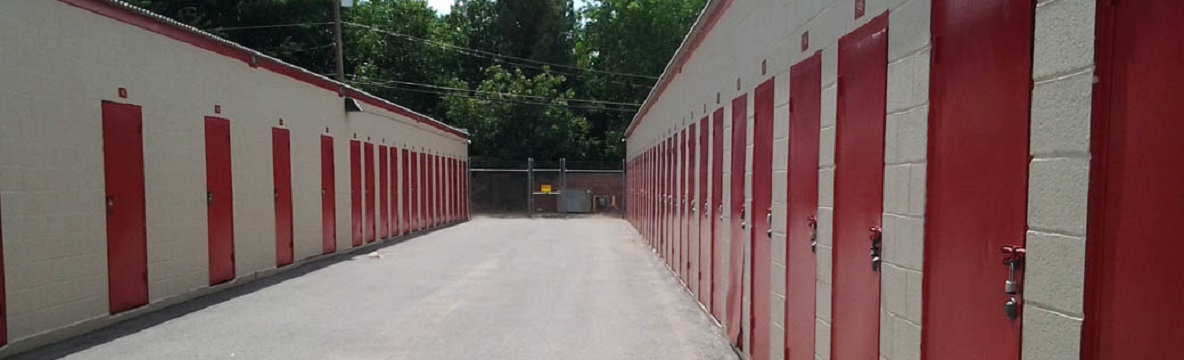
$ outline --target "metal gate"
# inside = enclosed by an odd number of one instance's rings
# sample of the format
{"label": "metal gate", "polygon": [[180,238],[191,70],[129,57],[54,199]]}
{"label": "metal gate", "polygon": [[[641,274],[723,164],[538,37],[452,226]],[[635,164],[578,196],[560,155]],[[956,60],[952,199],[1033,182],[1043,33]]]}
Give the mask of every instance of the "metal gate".
{"label": "metal gate", "polygon": [[623,162],[570,162],[563,159],[556,161],[536,161],[530,158],[523,161],[508,161],[486,160],[474,158],[470,170],[471,188],[471,204],[474,214],[542,216],[565,216],[571,214],[609,214],[620,216],[624,210],[625,173],[623,169]]}

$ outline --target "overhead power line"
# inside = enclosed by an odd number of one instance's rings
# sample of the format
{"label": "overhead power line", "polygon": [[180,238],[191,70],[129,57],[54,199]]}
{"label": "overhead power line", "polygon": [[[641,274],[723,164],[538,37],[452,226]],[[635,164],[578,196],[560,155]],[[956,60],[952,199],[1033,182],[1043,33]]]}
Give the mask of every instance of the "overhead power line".
{"label": "overhead power line", "polygon": [[540,66],[548,66],[583,71],[654,80],[659,77],[646,75],[591,69],[568,65],[553,63],[501,54],[482,50],[465,47],[418,37],[410,35],[382,29],[367,25],[348,22],[344,22],[345,25],[362,28],[369,30],[407,39],[426,43],[460,51],[466,51],[504,60],[505,59],[511,59],[536,64]]}
{"label": "overhead power line", "polygon": [[405,91],[429,94],[440,96],[450,96],[462,98],[494,102],[500,102],[516,104],[562,107],[577,109],[599,110],[606,111],[634,113],[636,109],[606,107],[580,104],[560,104],[509,99],[497,99],[473,96],[459,92],[412,88],[393,86],[386,84],[354,81],[354,84],[375,86],[382,88]]}
{"label": "overhead power line", "polygon": [[[553,99],[553,97],[499,92],[493,91],[458,88],[441,86],[421,83],[410,82],[394,80],[390,80],[379,83],[369,83],[373,85],[382,84],[390,84],[392,83],[406,85],[423,87],[442,90],[447,90],[463,92],[472,92],[499,95],[513,97],[530,98],[548,100]],[[642,104],[617,102],[600,100],[583,99],[575,98],[566,98],[562,100],[573,102],[577,102],[595,104],[614,105],[623,106],[640,107]],[[356,76],[350,75],[357,80]]]}
{"label": "overhead power line", "polygon": [[281,24],[265,25],[249,26],[227,27],[220,27],[207,30],[212,32],[215,31],[246,30],[253,29],[278,28],[295,27],[315,26],[320,25],[330,25],[334,22],[319,22],[315,23],[301,23]]}

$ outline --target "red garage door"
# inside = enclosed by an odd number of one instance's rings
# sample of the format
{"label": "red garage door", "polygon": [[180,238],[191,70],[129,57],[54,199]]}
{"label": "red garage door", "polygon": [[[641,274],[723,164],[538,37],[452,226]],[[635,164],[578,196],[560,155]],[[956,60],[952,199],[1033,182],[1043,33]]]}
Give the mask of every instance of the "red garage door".
{"label": "red garage door", "polygon": [[366,242],[374,242],[376,239],[376,233],[377,229],[376,222],[376,201],[375,166],[374,145],[367,142],[363,146],[364,168],[364,189],[363,193],[365,208],[365,219],[363,228],[365,232],[365,238]]}
{"label": "red garage door", "polygon": [[413,230],[412,219],[412,206],[415,193],[412,186],[412,165],[413,153],[407,149],[400,149],[402,156],[402,186],[401,195],[402,209],[401,234],[406,234]]}
{"label": "red garage door", "polygon": [[106,200],[106,216],[109,300],[109,311],[113,314],[148,304],[148,282],[144,163],[143,158],[142,109],[138,106],[103,101],[102,108],[103,149]]}
{"label": "red garage door", "polygon": [[1184,44],[1180,36],[1180,22],[1184,17],[1184,3],[1177,0],[1146,0],[1142,1],[1100,2],[1098,65],[1100,82],[1095,96],[1093,165],[1088,251],[1083,359],[1175,359],[1184,354],[1184,329],[1184,303],[1180,256],[1184,251],[1177,225],[1184,216],[1184,158],[1183,123],[1184,105],[1178,90],[1184,79]]}
{"label": "red garage door", "polygon": [[399,221],[399,148],[391,147],[387,149],[387,153],[390,153],[390,165],[388,165],[387,178],[391,180],[387,182],[386,190],[390,194],[391,208],[390,218],[391,224],[391,237],[397,237],[403,229]]}
{"label": "red garage door", "polygon": [[740,345],[741,340],[742,310],[743,270],[746,228],[745,189],[747,126],[747,95],[742,95],[732,100],[732,128],[730,183],[730,202],[729,209],[730,229],[729,270],[728,275],[727,312],[728,316],[726,329],[733,344]]}
{"label": "red garage door", "polygon": [[356,140],[350,140],[350,171],[351,189],[350,193],[351,199],[351,245],[356,247],[363,245],[363,206],[362,201],[363,197],[362,180],[362,152],[361,143]]}
{"label": "red garage door", "polygon": [[708,173],[709,145],[708,116],[700,120],[699,124],[697,180],[698,188],[697,202],[694,206],[699,209],[698,223],[696,225],[698,234],[697,238],[699,253],[697,264],[698,273],[697,292],[699,302],[705,306],[707,310],[711,310],[710,286],[711,282],[711,257],[713,253],[711,230],[713,221],[711,207],[708,198]]}
{"label": "red garage door", "polygon": [[378,238],[390,238],[390,229],[389,198],[391,194],[389,190],[388,178],[389,174],[389,161],[387,157],[389,151],[386,146],[379,146],[378,149],[378,189],[376,193],[378,196],[378,214],[379,218],[378,225]]}
{"label": "red garage door", "polygon": [[925,224],[922,353],[927,359],[1019,359],[1020,320],[1007,317],[1003,308],[1012,296],[1003,292],[1007,273],[1000,250],[1002,245],[1024,245],[1026,226],[1033,5],[1031,1],[934,0],[932,27],[937,42],[931,65],[928,185]]}
{"label": "red garage door", "polygon": [[291,173],[290,136],[288,129],[272,128],[273,148],[273,174],[275,198],[276,252],[276,267],[291,264],[294,258],[293,239],[293,213]]}
{"label": "red garage door", "polygon": [[322,251],[325,255],[336,251],[336,216],[335,173],[334,153],[333,136],[321,135],[321,183],[322,205]]}
{"label": "red garage door", "polygon": [[724,109],[721,107],[712,114],[712,122],[711,199],[710,207],[715,210],[714,217],[711,222],[710,235],[711,248],[710,253],[711,258],[710,265],[710,301],[709,308],[717,320],[724,321],[724,303],[715,301],[717,284],[722,283],[725,279],[725,273],[719,265],[722,261],[718,256],[717,249],[723,246],[719,244],[724,237],[719,235],[718,231],[724,231],[727,227],[723,205],[723,185]]}
{"label": "red garage door", "polygon": [[834,194],[834,233],[831,354],[836,359],[878,359],[879,341],[880,282],[879,269],[880,224],[882,215],[887,57],[887,33],[888,17],[885,13],[840,39],[838,53],[838,90],[836,121]]}
{"label": "red garage door", "polygon": [[752,201],[753,217],[751,221],[750,244],[751,254],[750,269],[752,286],[750,296],[751,355],[754,360],[768,359],[770,354],[769,348],[771,260],[772,216],[772,158],[774,79],[769,79],[756,88],[754,95],[752,193]]}
{"label": "red garage door", "polygon": [[785,359],[812,359],[815,353],[816,299],[816,259],[814,255],[816,236],[816,218],[818,202],[819,139],[821,100],[821,52],[815,54],[793,66],[790,71],[790,122],[788,158],[786,232],[786,270]]}
{"label": "red garage door", "polygon": [[233,200],[231,160],[230,120],[214,117],[205,117],[206,174],[207,194],[207,211],[209,284],[214,285],[234,279],[235,273],[233,218]]}

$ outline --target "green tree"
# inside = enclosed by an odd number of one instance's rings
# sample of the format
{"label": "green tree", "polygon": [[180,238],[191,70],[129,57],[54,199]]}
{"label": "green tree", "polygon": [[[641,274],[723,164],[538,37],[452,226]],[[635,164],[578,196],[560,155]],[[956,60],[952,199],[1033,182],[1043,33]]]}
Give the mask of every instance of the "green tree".
{"label": "green tree", "polygon": [[346,52],[347,64],[352,64],[352,71],[347,71],[347,80],[367,91],[410,108],[433,115],[441,115],[436,111],[441,98],[429,88],[409,84],[435,84],[440,79],[450,78],[443,63],[446,50],[438,44],[448,40],[441,36],[443,23],[436,13],[422,0],[370,0],[359,4],[348,11],[348,21],[356,25],[346,27]]}
{"label": "green tree", "polygon": [[[579,43],[576,47],[580,57],[580,67],[598,71],[588,73],[580,91],[590,97],[602,100],[629,103],[642,103],[652,87],[706,3],[706,0],[596,0],[582,11],[585,22]],[[602,137],[596,157],[604,159],[618,159],[623,157],[623,147],[619,139],[635,113],[603,111],[586,114],[592,125],[592,133]],[[631,74],[644,76],[618,75]]]}
{"label": "green tree", "polygon": [[[565,77],[554,75],[547,68],[535,76],[528,76],[521,70],[509,71],[496,64],[485,71],[486,77],[472,92],[457,92],[445,97],[446,117],[455,120],[457,125],[468,129],[472,134],[473,142],[470,148],[470,155],[499,159],[524,159],[530,157],[541,159],[556,159],[563,158],[582,159],[587,157],[589,129],[586,119],[571,112],[568,101],[574,97],[574,91],[561,89]],[[455,78],[448,86],[467,89],[467,84]]]}

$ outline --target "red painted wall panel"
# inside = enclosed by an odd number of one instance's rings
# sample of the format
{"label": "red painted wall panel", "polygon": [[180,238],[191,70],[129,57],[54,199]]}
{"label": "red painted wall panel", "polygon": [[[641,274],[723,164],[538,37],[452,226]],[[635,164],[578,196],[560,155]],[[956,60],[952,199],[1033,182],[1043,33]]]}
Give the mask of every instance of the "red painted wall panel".
{"label": "red painted wall panel", "polygon": [[230,123],[227,119],[212,117],[205,117],[205,164],[207,189],[208,271],[208,284],[213,285],[235,279],[235,266],[234,247],[232,167]]}
{"label": "red painted wall panel", "polygon": [[400,149],[402,160],[401,169],[402,167],[402,181],[401,200],[403,208],[401,226],[401,234],[409,233],[413,230],[412,219],[412,201],[414,194],[412,184],[412,168],[411,164],[412,158],[412,152],[407,149]]}
{"label": "red painted wall panel", "polygon": [[817,222],[821,100],[821,52],[817,52],[790,68],[790,137],[788,146],[787,205],[786,266],[785,359],[813,359],[815,352],[816,304],[816,266],[815,247]]}
{"label": "red painted wall panel", "polygon": [[696,168],[697,184],[697,201],[695,205],[698,210],[698,222],[695,226],[697,227],[698,269],[697,294],[700,303],[706,307],[707,311],[711,311],[710,287],[711,279],[711,268],[713,249],[711,245],[712,211],[708,198],[709,160],[709,119],[706,115],[699,121],[698,154],[698,164]]}
{"label": "red painted wall panel", "polygon": [[108,263],[109,311],[113,314],[148,304],[148,281],[145,192],[145,177],[143,155],[142,109],[138,106],[103,101],[102,107],[103,148],[105,189]]}
{"label": "red painted wall panel", "polygon": [[879,359],[880,273],[868,250],[876,241],[872,229],[881,226],[883,199],[884,139],[887,74],[887,36],[888,16],[884,14],[839,39],[838,74],[839,78],[836,119],[834,198],[834,225],[831,353],[835,359]]}
{"label": "red painted wall panel", "polygon": [[1002,309],[1011,296],[1003,292],[1007,273],[1000,247],[1006,244],[1023,245],[1027,228],[1027,192],[1032,40],[1034,21],[1034,1],[987,2],[964,0],[934,0],[932,26],[938,50],[932,54],[930,100],[923,293],[922,355],[927,358],[996,359],[1019,359],[1021,319],[1010,320]]}
{"label": "red painted wall panel", "polygon": [[750,273],[751,279],[750,306],[751,346],[750,352],[753,360],[769,359],[770,336],[769,332],[770,322],[771,292],[772,188],[772,164],[774,79],[770,79],[757,87],[753,96],[754,100],[752,174],[752,216],[750,230]]}
{"label": "red painted wall panel", "polygon": [[387,182],[386,192],[390,195],[390,203],[391,213],[386,217],[391,224],[391,237],[398,237],[404,225],[399,224],[399,153],[399,148],[395,147],[391,147],[386,149],[388,154],[387,158],[390,163],[387,173],[387,178],[391,180]]}
{"label": "red painted wall panel", "polygon": [[362,201],[363,197],[362,178],[362,150],[361,143],[356,140],[351,140],[349,144],[350,146],[350,172],[351,188],[350,192],[351,200],[351,245],[355,247],[362,245],[364,240],[363,227],[363,205]]}
{"label": "red painted wall panel", "polygon": [[276,243],[276,267],[290,264],[294,261],[292,190],[290,140],[289,130],[280,128],[272,128],[273,150],[273,168],[275,199]]}
{"label": "red painted wall panel", "polygon": [[423,204],[424,174],[423,165],[424,153],[412,152],[412,167],[413,185],[412,194],[413,220],[413,229],[418,231],[424,228],[423,216],[424,202]]}
{"label": "red painted wall panel", "polygon": [[1184,107],[1179,95],[1179,84],[1184,83],[1184,45],[1179,40],[1179,21],[1184,18],[1184,2],[1156,0],[1150,1],[1099,2],[1098,81],[1095,85],[1089,226],[1087,232],[1087,269],[1085,301],[1085,324],[1082,353],[1085,360],[1120,359],[1159,359],[1178,358],[1184,349],[1180,324],[1184,323],[1184,302],[1180,295],[1184,280],[1179,274],[1180,264],[1179,256],[1184,250],[1176,224],[1184,217],[1184,190],[1179,180],[1184,174],[1184,143],[1179,139],[1184,127],[1180,120]]}
{"label": "red painted wall panel", "polygon": [[363,194],[365,207],[363,228],[365,233],[365,239],[367,243],[376,241],[377,226],[376,225],[376,199],[375,156],[373,144],[366,142],[363,147],[364,169],[364,189]]}
{"label": "red painted wall panel", "polygon": [[389,198],[391,194],[389,186],[389,172],[388,147],[380,145],[378,148],[378,189],[376,193],[378,196],[378,214],[379,218],[378,225],[378,238],[390,238],[390,207]]}
{"label": "red painted wall panel", "polygon": [[325,254],[331,253],[336,251],[336,191],[334,149],[333,136],[321,135],[321,182],[322,204],[322,253]]}
{"label": "red painted wall panel", "polygon": [[688,134],[685,129],[678,134],[676,141],[674,173],[675,189],[674,217],[671,222],[675,229],[675,252],[674,256],[676,273],[677,272],[685,285],[687,282],[687,259],[686,255],[687,245],[687,216],[688,212],[686,207],[687,199],[687,178],[686,170],[687,166]]}
{"label": "red painted wall panel", "polygon": [[747,95],[742,95],[732,100],[732,134],[730,180],[731,180],[729,214],[731,234],[730,241],[727,304],[727,320],[726,327],[728,335],[734,344],[739,345],[741,341],[743,274],[743,268],[745,249],[744,243],[746,232],[747,211],[745,207],[745,187],[747,128]]}
{"label": "red painted wall panel", "polygon": [[712,149],[711,172],[711,201],[710,205],[715,212],[710,227],[711,254],[710,271],[711,275],[710,296],[711,301],[709,308],[717,320],[725,322],[723,302],[715,302],[715,295],[717,285],[722,283],[726,279],[723,265],[716,261],[717,257],[717,250],[723,246],[720,242],[724,238],[718,233],[727,227],[723,201],[724,137],[724,109],[721,107],[712,114]]}

